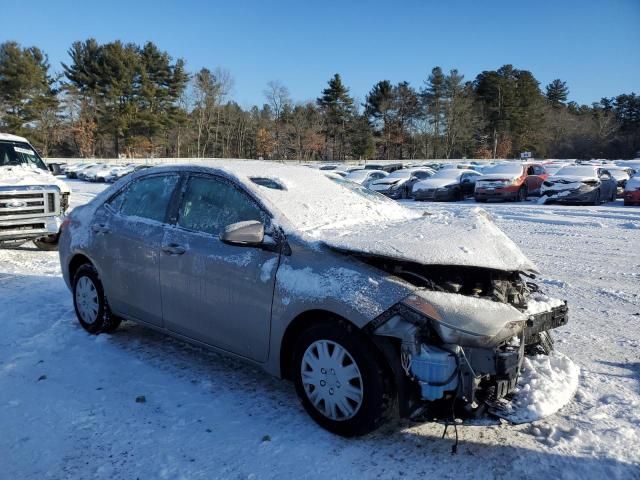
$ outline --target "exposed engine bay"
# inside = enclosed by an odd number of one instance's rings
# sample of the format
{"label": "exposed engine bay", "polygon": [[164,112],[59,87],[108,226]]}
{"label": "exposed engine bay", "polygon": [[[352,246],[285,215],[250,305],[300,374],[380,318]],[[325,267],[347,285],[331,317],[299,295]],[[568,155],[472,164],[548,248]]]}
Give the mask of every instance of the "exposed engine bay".
{"label": "exposed engine bay", "polygon": [[548,354],[554,348],[550,330],[568,322],[568,308],[563,301],[531,314],[529,307],[533,295],[539,292],[537,285],[523,279],[523,273],[471,267],[422,265],[380,257],[360,255],[357,259],[391,274],[417,287],[416,294],[395,305],[370,323],[367,330],[374,337],[382,337],[395,343],[396,359],[399,354],[400,365],[398,381],[405,386],[399,389],[401,415],[409,417],[428,415],[432,417],[443,411],[450,416],[455,407],[457,415],[475,415],[501,399],[507,398],[515,389],[525,355]]}

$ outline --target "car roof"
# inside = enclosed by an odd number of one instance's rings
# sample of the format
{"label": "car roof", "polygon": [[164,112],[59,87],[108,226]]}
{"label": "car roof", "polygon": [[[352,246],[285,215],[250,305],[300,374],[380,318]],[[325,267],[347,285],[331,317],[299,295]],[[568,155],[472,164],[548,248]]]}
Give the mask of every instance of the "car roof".
{"label": "car roof", "polygon": [[4,133],[0,133],[0,140],[11,141],[15,141],[20,142],[29,143],[27,139],[26,138],[11,134]]}

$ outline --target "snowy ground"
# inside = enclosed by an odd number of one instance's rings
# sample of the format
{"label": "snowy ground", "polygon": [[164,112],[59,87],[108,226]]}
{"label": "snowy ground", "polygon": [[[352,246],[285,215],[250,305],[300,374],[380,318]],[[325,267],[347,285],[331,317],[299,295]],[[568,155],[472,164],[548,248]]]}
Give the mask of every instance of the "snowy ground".
{"label": "snowy ground", "polygon": [[[483,205],[544,273],[540,282],[549,294],[568,299],[571,310],[570,324],[556,332],[557,349],[574,360],[581,370],[576,398],[556,414],[533,424],[461,426],[459,454],[451,456],[452,439],[441,440],[443,425],[396,423],[364,438],[345,440],[321,430],[304,413],[289,383],[270,378],[252,368],[194,348],[129,323],[112,336],[91,337],[81,330],[75,319],[70,296],[60,276],[57,254],[40,252],[26,246],[17,250],[0,250],[0,368],[0,479],[89,478],[107,479],[206,478],[530,478],[640,478],[640,208],[623,208],[620,201],[600,207],[539,206],[532,203]],[[72,181],[74,203],[82,203],[105,187]],[[410,207],[449,210],[475,208],[474,202],[435,205],[407,202]]]}

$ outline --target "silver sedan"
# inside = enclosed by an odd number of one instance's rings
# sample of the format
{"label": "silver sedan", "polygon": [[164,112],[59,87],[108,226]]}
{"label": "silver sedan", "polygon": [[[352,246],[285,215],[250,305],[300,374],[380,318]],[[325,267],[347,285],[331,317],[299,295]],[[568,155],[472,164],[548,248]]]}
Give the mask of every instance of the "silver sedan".
{"label": "silver sedan", "polygon": [[123,178],[85,205],[74,209],[63,225],[59,246],[62,273],[72,295],[79,324],[91,334],[114,333],[122,320],[134,321],[186,341],[241,359],[276,376],[292,380],[306,412],[324,428],[347,437],[373,431],[395,412],[404,417],[450,415],[453,407],[465,407],[458,413],[471,412],[514,391],[525,353],[547,351],[552,344],[547,330],[567,323],[565,303],[537,300],[531,283],[520,277],[538,270],[488,218],[478,212],[468,219],[425,216],[347,180],[317,170],[259,162],[217,162],[207,166],[169,166],[146,169]]}

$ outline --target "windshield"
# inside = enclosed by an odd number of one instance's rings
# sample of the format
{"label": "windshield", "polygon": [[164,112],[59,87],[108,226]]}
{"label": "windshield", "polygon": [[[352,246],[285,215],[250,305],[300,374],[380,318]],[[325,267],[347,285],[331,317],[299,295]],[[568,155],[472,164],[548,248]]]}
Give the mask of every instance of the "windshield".
{"label": "windshield", "polygon": [[28,143],[11,141],[0,141],[0,166],[19,166],[17,165],[31,166],[42,169],[47,170],[47,168],[42,160]]}
{"label": "windshield", "polygon": [[349,173],[346,177],[347,179],[352,180],[361,180],[366,179],[368,175],[370,175],[371,171],[360,170]]}
{"label": "windshield", "polygon": [[434,179],[457,179],[464,172],[457,169],[444,169],[446,170],[441,170],[435,173],[431,178]]}
{"label": "windshield", "polygon": [[595,167],[589,166],[570,166],[568,167],[564,167],[559,170],[554,174],[557,176],[571,176],[588,177],[592,177],[597,176]]}
{"label": "windshield", "polygon": [[501,164],[492,166],[485,169],[483,171],[484,174],[505,174],[518,175],[522,173],[523,168],[523,164],[511,163],[506,164]]}
{"label": "windshield", "polygon": [[393,178],[408,178],[412,175],[412,171],[406,170],[397,170],[390,174],[388,177]]}

